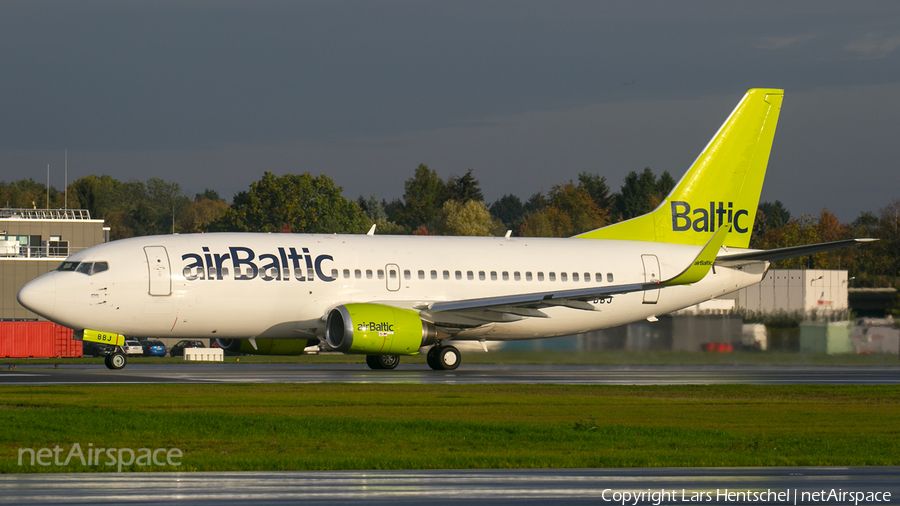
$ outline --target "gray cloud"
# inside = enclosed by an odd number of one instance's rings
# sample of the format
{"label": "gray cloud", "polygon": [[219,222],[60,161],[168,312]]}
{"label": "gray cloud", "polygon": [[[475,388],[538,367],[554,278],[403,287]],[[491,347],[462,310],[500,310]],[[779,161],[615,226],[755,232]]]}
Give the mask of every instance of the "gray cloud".
{"label": "gray cloud", "polygon": [[[447,176],[474,169],[490,199],[509,192],[525,196],[589,170],[605,174],[615,188],[627,172],[649,166],[678,175],[682,172],[747,88],[759,86],[786,88],[787,96],[764,198],[780,198],[794,212],[818,212],[822,204],[839,208],[842,220],[888,202],[896,192],[890,183],[897,152],[885,135],[899,125],[888,113],[897,111],[900,64],[892,37],[900,3],[868,2],[865,9],[846,2],[790,2],[761,7],[758,3],[580,2],[30,2],[0,4],[0,179],[44,178],[47,162],[60,169],[63,148],[70,149],[71,177],[106,172],[124,180],[161,176],[198,192],[207,186],[231,194],[259,178],[263,171],[327,173],[346,188],[346,195],[400,196],[403,181],[421,161]],[[790,191],[809,177],[815,191]],[[856,166],[852,181],[845,181],[848,164]]]}
{"label": "gray cloud", "polygon": [[847,50],[869,58],[884,58],[892,54],[900,45],[900,35],[878,36],[872,34],[868,34],[862,38],[853,41],[846,46]]}

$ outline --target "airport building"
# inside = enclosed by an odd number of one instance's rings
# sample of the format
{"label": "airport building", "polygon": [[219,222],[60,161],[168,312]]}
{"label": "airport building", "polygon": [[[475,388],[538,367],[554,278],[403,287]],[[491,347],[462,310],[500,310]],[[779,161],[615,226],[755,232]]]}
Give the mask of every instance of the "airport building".
{"label": "airport building", "polygon": [[72,340],[72,330],[47,321],[18,304],[16,297],[18,290],[28,282],[57,268],[68,255],[86,248],[108,241],[108,228],[103,227],[103,220],[92,220],[87,210],[69,209],[63,210],[2,208],[0,212],[0,357],[20,357],[81,356],[81,343]]}
{"label": "airport building", "polygon": [[768,314],[781,311],[801,314],[808,318],[833,316],[845,317],[849,309],[848,302],[848,272],[844,270],[794,269],[770,269],[761,282],[720,298],[735,300],[736,309]]}
{"label": "airport building", "polygon": [[0,281],[0,321],[44,320],[17,303],[15,294],[22,286],[41,275],[57,268],[68,255],[108,240],[108,228],[104,228],[102,220],[91,219],[88,210],[70,209],[65,210],[31,209],[15,209],[5,208],[0,210]]}

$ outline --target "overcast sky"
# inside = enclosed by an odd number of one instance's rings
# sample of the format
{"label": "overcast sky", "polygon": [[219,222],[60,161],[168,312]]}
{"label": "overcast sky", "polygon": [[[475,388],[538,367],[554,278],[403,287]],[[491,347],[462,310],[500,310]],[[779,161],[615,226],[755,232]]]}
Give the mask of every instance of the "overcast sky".
{"label": "overcast sky", "polygon": [[424,162],[445,178],[473,169],[489,202],[508,192],[524,198],[588,171],[604,175],[616,191],[629,171],[650,167],[680,177],[746,91],[753,87],[785,88],[785,98],[762,198],[782,201],[794,215],[818,213],[826,206],[846,222],[900,198],[900,2],[526,2],[455,1],[185,2],[0,1],[0,181],[27,178],[44,181],[50,163],[52,186],[63,187],[63,149],[69,149],[68,179],[104,173],[121,180],[161,178],[179,183],[190,195],[211,187],[229,199],[264,173],[325,173],[344,189],[344,196],[401,197],[404,182]]}

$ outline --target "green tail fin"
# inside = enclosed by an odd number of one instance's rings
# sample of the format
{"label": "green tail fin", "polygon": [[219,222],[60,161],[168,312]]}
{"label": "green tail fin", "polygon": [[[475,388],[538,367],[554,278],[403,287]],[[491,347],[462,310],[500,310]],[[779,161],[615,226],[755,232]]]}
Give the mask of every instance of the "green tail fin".
{"label": "green tail fin", "polygon": [[748,247],[783,97],[783,90],[771,89],[753,89],[748,92],[677,185],[661,204],[651,213],[576,236],[577,238],[635,240],[700,245],[705,245],[720,226],[731,226],[723,245],[742,248]]}

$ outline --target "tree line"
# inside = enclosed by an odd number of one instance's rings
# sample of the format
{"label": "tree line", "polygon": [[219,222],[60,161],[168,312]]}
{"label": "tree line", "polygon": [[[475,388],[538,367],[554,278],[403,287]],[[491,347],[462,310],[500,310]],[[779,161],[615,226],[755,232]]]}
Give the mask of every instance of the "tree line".
{"label": "tree line", "polygon": [[[308,173],[277,176],[267,171],[260,180],[234,196],[230,205],[212,189],[190,196],[184,194],[180,185],[157,178],[140,181],[121,182],[109,176],[87,176],[74,180],[68,187],[68,207],[88,209],[92,217],[106,220],[113,239],[156,234],[230,231],[300,233],[365,233],[374,223],[379,234],[499,236],[511,230],[514,235],[526,237],[567,237],[650,212],[658,206],[677,183],[667,171],[658,176],[649,168],[628,174],[618,192],[611,189],[605,177],[584,171],[575,180],[555,185],[547,191],[537,191],[524,200],[509,193],[488,204],[472,171],[444,180],[425,164],[420,164],[405,182],[403,196],[389,201],[373,195],[352,200],[342,197],[342,189],[325,175],[313,176]],[[776,268],[848,269],[856,286],[891,286],[900,279],[900,198],[876,212],[864,212],[851,223],[842,223],[825,208],[819,215],[793,217],[780,201],[759,203],[750,247],[768,249],[858,237],[873,237],[881,240],[875,244],[792,259],[774,264]],[[47,186],[28,179],[11,182],[0,182],[0,202],[11,208],[44,208],[47,201]],[[63,208],[65,194],[51,186],[49,194],[50,208]]]}

